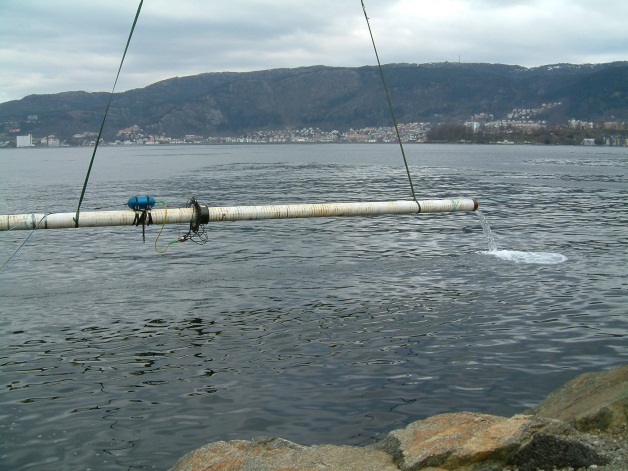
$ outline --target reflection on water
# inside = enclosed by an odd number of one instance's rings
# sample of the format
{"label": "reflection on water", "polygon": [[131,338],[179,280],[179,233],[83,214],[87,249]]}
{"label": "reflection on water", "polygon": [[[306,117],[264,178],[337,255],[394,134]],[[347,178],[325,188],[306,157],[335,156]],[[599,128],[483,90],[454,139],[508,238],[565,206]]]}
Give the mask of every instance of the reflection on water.
{"label": "reflection on water", "polygon": [[[476,215],[470,213],[366,218],[242,222],[210,225],[208,245],[176,244],[162,257],[151,248],[158,229],[148,227],[146,245],[137,227],[37,232],[0,279],[1,373],[3,384],[0,427],[2,463],[14,469],[146,469],[171,466],[182,453],[208,442],[273,434],[302,443],[366,444],[378,439],[391,429],[442,411],[469,410],[507,415],[527,409],[578,372],[609,367],[626,361],[625,274],[628,236],[621,213],[626,194],[626,165],[594,167],[596,156],[561,154],[559,149],[509,147],[457,146],[411,146],[409,155],[427,153],[412,169],[429,197],[478,197],[505,256],[549,257],[554,263],[519,263],[485,255],[486,240]],[[193,196],[210,205],[405,199],[408,185],[392,146],[271,146],[198,148],[180,159],[155,155],[144,180],[102,173],[85,204],[117,210],[134,194],[150,193],[175,205]],[[19,206],[48,193],[45,211],[71,209],[78,193],[72,185],[22,187],[0,175],[0,205],[14,212],[33,210]],[[13,252],[26,234],[0,234],[0,259]],[[129,161],[129,154],[145,149],[120,149],[106,165]],[[52,185],[74,169],[71,158],[65,171],[50,172]],[[164,240],[174,239],[186,228],[167,227]],[[625,154],[611,157],[625,163]]]}

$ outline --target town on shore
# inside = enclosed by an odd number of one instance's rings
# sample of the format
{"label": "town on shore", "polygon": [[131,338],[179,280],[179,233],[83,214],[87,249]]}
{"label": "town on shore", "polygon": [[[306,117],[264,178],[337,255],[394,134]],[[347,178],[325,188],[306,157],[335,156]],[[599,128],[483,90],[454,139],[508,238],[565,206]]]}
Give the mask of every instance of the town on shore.
{"label": "town on shore", "polygon": [[[541,109],[514,109],[505,119],[495,120],[492,115],[483,113],[473,116],[471,120],[461,123],[401,123],[396,127],[368,127],[357,129],[323,131],[316,126],[297,129],[262,130],[246,133],[239,136],[204,136],[191,134],[180,137],[145,133],[140,126],[135,125],[119,130],[112,141],[101,140],[99,144],[117,146],[141,145],[223,144],[292,143],[395,143],[400,140],[405,143],[457,143],[571,145],[628,147],[628,124],[624,122],[608,121],[595,123],[572,119],[563,125],[549,125],[545,120],[534,120],[535,115],[557,104],[544,104]],[[48,136],[18,135],[15,139],[0,141],[0,147],[37,147],[94,146],[98,133],[89,131],[75,134],[68,140],[62,140],[52,135]]]}

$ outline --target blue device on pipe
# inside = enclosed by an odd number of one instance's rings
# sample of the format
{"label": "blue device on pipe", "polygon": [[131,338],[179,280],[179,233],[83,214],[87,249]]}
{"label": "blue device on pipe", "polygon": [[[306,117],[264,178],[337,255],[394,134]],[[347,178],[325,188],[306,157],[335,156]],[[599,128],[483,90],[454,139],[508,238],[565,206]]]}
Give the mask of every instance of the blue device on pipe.
{"label": "blue device on pipe", "polygon": [[156,202],[154,198],[150,196],[135,196],[128,199],[128,206],[132,209],[138,211],[146,210],[150,210],[154,205],[155,207]]}

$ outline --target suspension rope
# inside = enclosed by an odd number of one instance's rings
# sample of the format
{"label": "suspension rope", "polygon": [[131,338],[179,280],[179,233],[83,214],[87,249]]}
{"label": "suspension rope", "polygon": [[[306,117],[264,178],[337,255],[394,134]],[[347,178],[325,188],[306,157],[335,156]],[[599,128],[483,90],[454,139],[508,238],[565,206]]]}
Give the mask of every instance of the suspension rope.
{"label": "suspension rope", "polygon": [[389,91],[382,66],[379,57],[374,38],[365,6],[364,0],[360,0],[368,28],[374,50],[378,65],[383,84],[387,98],[397,137],[400,147],[408,178],[410,187],[414,201],[418,203],[409,167],[400,134],[398,125]]}
{"label": "suspension rope", "polygon": [[114,83],[105,111],[100,127],[91,158],[85,178],[74,219],[76,229],[79,227],[79,217],[80,209],[85,193],[97,150],[101,137],[106,119],[112,100],[117,82],[119,78],[123,63],[140,13],[143,2],[143,0],[140,0],[138,8],[130,31],[119,67]]}

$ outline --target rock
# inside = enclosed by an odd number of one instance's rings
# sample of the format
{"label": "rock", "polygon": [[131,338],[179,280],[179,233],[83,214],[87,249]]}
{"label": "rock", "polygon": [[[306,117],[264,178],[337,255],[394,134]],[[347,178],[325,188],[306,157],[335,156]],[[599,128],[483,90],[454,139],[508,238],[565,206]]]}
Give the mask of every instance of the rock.
{"label": "rock", "polygon": [[578,430],[583,432],[615,429],[627,423],[628,419],[628,365],[622,365],[604,372],[588,373],[580,375],[552,393],[540,404],[529,412],[542,417],[561,420],[570,424]]}
{"label": "rock", "polygon": [[[566,438],[574,431],[563,422],[532,416],[517,415],[511,418],[506,418],[484,414],[465,412],[439,415],[420,421],[414,422],[404,429],[391,432],[376,448],[391,454],[396,465],[403,471],[412,471],[436,467],[451,470],[493,469],[500,470],[507,464],[518,465],[520,470],[529,469],[535,470],[538,462],[542,461],[541,455],[553,447],[562,451],[552,455],[555,459],[552,466],[588,466],[594,464],[604,464],[605,460],[590,447]],[[533,463],[532,467],[527,468],[527,463]]]}
{"label": "rock", "polygon": [[538,469],[548,468],[552,469],[568,467],[574,469],[590,467],[595,469],[599,465],[604,465],[608,463],[609,459],[600,455],[596,450],[578,441],[561,438],[543,433],[538,433],[532,437],[532,440],[507,461],[507,464],[516,466],[519,471],[534,471]]}
{"label": "rock", "polygon": [[280,438],[258,437],[248,441],[240,440],[211,443],[187,454],[177,462],[171,471],[306,471],[331,470],[364,471],[398,471],[390,456],[383,452],[371,448],[327,445],[306,447]]}

